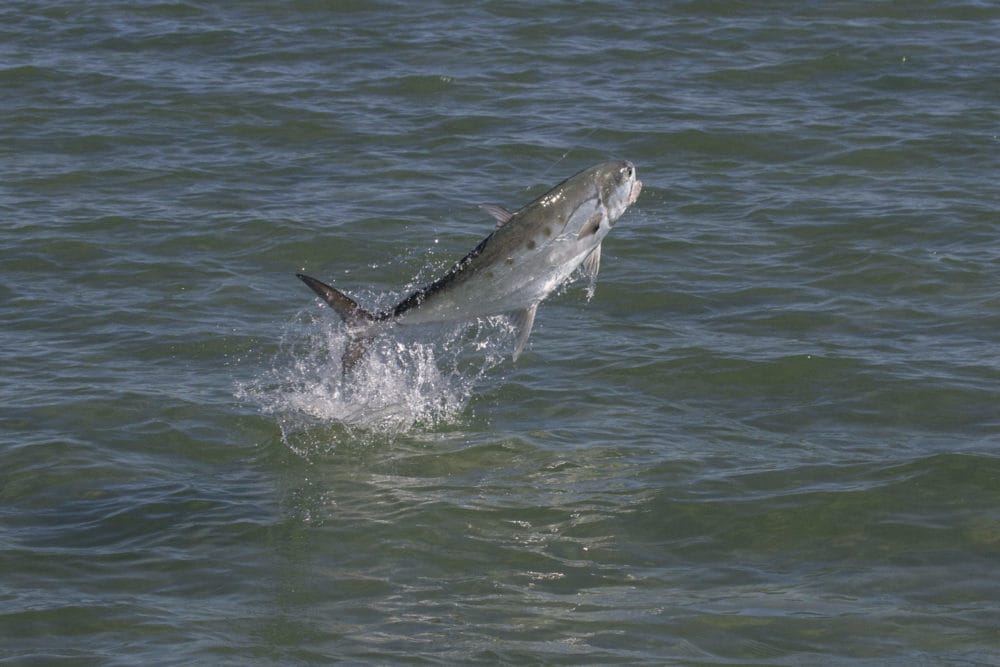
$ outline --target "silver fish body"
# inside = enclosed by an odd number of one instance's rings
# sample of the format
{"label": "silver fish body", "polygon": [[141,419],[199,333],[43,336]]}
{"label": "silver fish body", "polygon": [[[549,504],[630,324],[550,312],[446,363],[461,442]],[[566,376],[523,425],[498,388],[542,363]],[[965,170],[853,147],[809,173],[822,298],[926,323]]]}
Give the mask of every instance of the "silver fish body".
{"label": "silver fish body", "polygon": [[467,320],[510,312],[518,332],[514,355],[515,360],[523,349],[530,334],[538,304],[582,266],[594,284],[599,270],[601,243],[616,221],[637,198],[642,187],[633,164],[626,161],[607,161],[578,173],[513,213],[495,205],[483,205],[497,220],[498,228],[435,281],[415,291],[391,309],[380,313],[370,313],[341,292],[309,276],[297,275],[342,316],[353,334],[344,355],[345,372],[359,360],[378,323],[390,322],[405,324]]}

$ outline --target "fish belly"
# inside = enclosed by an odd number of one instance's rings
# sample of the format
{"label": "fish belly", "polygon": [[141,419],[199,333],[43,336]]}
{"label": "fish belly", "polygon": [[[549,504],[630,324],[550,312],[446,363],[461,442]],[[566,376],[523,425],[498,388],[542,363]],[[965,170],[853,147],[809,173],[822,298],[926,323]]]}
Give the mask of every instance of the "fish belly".
{"label": "fish belly", "polygon": [[521,310],[542,300],[570,277],[592,248],[574,252],[535,252],[510,263],[503,262],[470,270],[469,274],[427,297],[423,304],[406,312],[396,320],[402,324],[414,324],[430,322],[469,320]]}

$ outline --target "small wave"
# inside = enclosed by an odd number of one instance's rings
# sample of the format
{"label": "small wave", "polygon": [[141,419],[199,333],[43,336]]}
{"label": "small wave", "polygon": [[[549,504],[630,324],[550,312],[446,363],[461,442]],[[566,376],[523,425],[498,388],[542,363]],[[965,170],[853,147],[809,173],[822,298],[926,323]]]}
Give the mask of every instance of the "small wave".
{"label": "small wave", "polygon": [[332,319],[302,312],[286,327],[278,353],[256,379],[237,386],[237,396],[257,404],[262,412],[276,416],[285,445],[302,456],[332,448],[341,440],[372,442],[381,437],[425,430],[459,421],[479,380],[510,355],[512,328],[506,317],[496,317],[445,327],[393,327],[376,339],[357,367],[344,376],[341,359],[347,339],[343,327]]}

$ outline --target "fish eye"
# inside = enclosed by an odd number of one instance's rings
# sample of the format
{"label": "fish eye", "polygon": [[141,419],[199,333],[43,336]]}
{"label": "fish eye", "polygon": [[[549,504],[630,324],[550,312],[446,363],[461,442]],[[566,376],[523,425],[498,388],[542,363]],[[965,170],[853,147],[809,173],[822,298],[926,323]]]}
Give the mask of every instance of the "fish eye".
{"label": "fish eye", "polygon": [[631,164],[626,164],[623,170],[624,174],[628,177],[632,177],[634,170]]}

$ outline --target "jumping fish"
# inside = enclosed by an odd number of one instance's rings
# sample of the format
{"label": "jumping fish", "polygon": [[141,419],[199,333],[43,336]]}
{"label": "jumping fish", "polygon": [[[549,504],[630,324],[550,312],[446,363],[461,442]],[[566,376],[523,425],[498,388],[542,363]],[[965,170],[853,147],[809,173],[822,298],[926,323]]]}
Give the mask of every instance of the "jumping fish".
{"label": "jumping fish", "polygon": [[608,161],[579,172],[513,213],[498,204],[480,205],[498,221],[496,229],[438,279],[407,296],[393,308],[380,312],[369,312],[344,293],[305,274],[295,274],[339,314],[347,326],[348,341],[342,360],[345,373],[362,358],[369,344],[383,325],[457,321],[508,313],[517,332],[513,357],[516,361],[530,337],[538,305],[580,266],[589,278],[591,294],[599,271],[602,241],[626,208],[637,200],[642,187],[633,163],[626,161]]}

